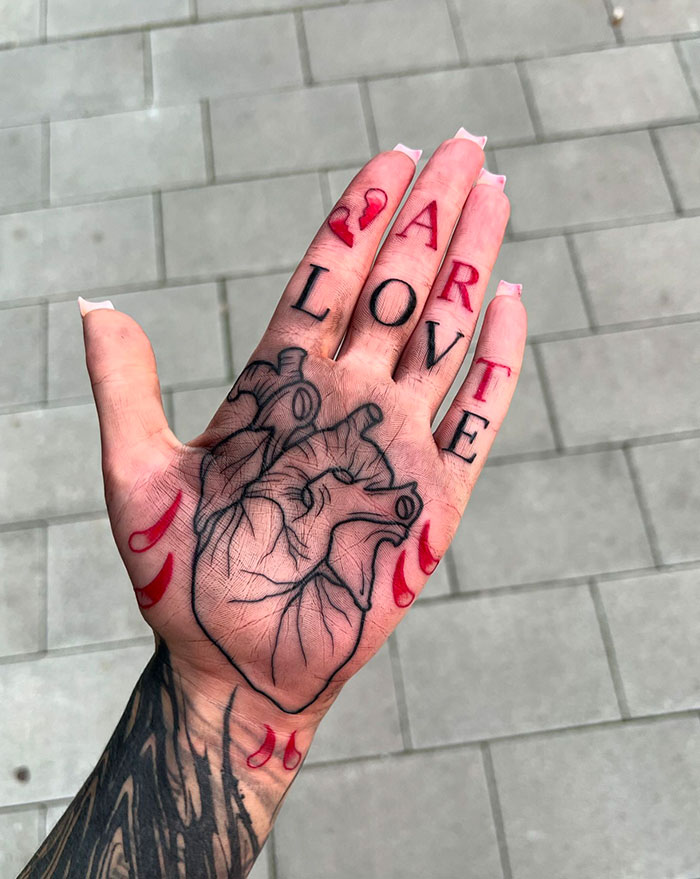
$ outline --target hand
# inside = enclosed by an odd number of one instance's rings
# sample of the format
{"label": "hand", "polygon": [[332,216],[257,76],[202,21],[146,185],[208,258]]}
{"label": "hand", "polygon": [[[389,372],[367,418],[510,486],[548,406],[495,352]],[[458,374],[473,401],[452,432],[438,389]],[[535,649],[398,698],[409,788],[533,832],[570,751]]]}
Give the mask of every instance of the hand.
{"label": "hand", "polygon": [[398,149],[380,154],[361,170],[324,223],[292,278],[255,353],[203,435],[183,446],[169,429],[162,408],[154,358],[146,336],[128,315],[102,309],[87,312],[84,323],[87,359],[100,421],[107,503],[114,534],[146,621],[169,647],[170,660],[193,690],[222,705],[235,684],[246,696],[237,707],[265,727],[313,728],[341,687],[378,649],[403,616],[447,548],[509,404],[519,374],[527,321],[517,290],[506,284],[488,308],[468,377],[434,435],[430,426],[464,359],[508,219],[509,203],[497,180],[479,176],[485,158],[480,145],[460,135],[442,144],[422,172],[374,262],[379,244],[414,175],[414,161]]}

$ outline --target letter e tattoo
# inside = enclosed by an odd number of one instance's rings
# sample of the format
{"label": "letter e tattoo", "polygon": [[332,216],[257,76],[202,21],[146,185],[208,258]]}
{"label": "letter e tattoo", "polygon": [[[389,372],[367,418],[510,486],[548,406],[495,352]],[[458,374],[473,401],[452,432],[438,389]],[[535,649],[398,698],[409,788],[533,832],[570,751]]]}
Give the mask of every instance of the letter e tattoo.
{"label": "letter e tattoo", "polygon": [[451,453],[462,459],[467,463],[472,463],[476,457],[476,452],[468,457],[459,453],[457,450],[458,443],[464,437],[468,440],[468,444],[472,445],[478,433],[478,426],[471,434],[467,429],[467,424],[470,418],[477,419],[482,422],[483,428],[487,428],[489,424],[489,420],[477,414],[463,409],[463,414],[448,446],[443,448],[443,450]]}
{"label": "letter e tattoo", "polygon": [[312,270],[300,295],[296,302],[291,305],[291,308],[298,310],[310,316],[319,322],[324,320],[330,310],[328,307],[322,314],[318,314],[305,308],[306,303],[314,287],[319,276],[323,272],[328,272],[329,269],[311,263]]}
{"label": "letter e tattoo", "polygon": [[[473,311],[470,300],[468,287],[478,282],[480,276],[478,271],[474,266],[457,260],[453,260],[451,270],[443,289],[438,298],[452,301],[451,291],[454,286],[457,286],[461,297],[463,306],[469,311]],[[468,276],[459,279],[457,276],[461,268],[468,270]]]}

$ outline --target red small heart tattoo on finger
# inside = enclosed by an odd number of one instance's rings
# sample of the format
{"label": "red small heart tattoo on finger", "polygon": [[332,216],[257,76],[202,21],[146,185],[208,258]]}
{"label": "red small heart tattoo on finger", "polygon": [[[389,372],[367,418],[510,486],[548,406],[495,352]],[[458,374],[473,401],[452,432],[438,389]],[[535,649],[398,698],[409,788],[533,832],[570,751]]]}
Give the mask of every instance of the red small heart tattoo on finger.
{"label": "red small heart tattoo on finger", "polygon": [[[365,207],[358,220],[358,224],[361,231],[365,230],[388,205],[388,196],[384,190],[377,188],[370,188],[364,193]],[[328,225],[335,235],[349,247],[354,247],[354,235],[350,228],[350,208],[343,206],[339,206],[331,214],[328,220]]]}
{"label": "red small heart tattoo on finger", "polygon": [[354,241],[354,236],[349,227],[348,222],[350,212],[347,207],[337,207],[329,217],[329,226],[336,236],[348,246],[352,248]]}

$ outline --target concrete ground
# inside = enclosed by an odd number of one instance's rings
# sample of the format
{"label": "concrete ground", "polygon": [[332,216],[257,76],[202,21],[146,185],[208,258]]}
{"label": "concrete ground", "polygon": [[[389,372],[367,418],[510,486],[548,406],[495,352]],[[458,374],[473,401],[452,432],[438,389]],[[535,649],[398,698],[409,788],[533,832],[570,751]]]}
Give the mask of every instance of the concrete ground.
{"label": "concrete ground", "polygon": [[428,150],[461,126],[489,137],[487,166],[507,175],[514,216],[495,275],[525,284],[531,334],[521,387],[451,553],[393,640],[349,686],[327,720],[253,876],[258,879],[691,879],[700,877],[700,226],[700,7],[697,0],[626,0],[623,23],[612,27],[608,0],[110,0],[0,0],[0,654],[0,878],[12,878],[60,814],[102,749],[151,648],[104,517],[96,423],[84,369],[76,296],[109,296],[149,330],[157,353],[169,416],[183,440],[199,432],[242,364],[308,239],[353,173],[371,154],[401,141]]}

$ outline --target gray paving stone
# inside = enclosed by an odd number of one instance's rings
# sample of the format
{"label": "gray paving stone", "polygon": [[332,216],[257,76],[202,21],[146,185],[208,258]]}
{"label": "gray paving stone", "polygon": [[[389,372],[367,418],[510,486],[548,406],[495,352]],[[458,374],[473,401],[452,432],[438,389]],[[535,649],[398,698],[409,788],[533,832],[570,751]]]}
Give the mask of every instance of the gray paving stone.
{"label": "gray paving stone", "polygon": [[698,589],[699,571],[690,570],[602,583],[600,589],[630,710],[633,714],[644,715],[697,708],[700,704],[700,670],[695,659],[700,633],[700,593]]}
{"label": "gray paving stone", "polygon": [[227,289],[229,309],[229,321],[234,364],[237,371],[242,370],[261,338],[290,278],[290,272],[284,272],[263,276],[227,281]]}
{"label": "gray paving stone", "polygon": [[195,98],[270,90],[287,86],[301,85],[302,77],[293,16],[287,14],[154,30],[151,35],[155,103],[178,103]]}
{"label": "gray paving stone", "polygon": [[47,516],[72,514],[104,509],[100,459],[100,447],[96,413],[92,404],[87,405],[28,411],[0,416],[0,447],[3,451],[4,477],[0,482],[0,523],[31,520]]}
{"label": "gray paving stone", "polygon": [[170,277],[270,271],[292,264],[301,258],[322,220],[324,214],[318,177],[315,173],[273,179],[213,186],[202,189],[163,193],[163,207],[167,272]]}
{"label": "gray paving stone", "polygon": [[40,31],[40,0],[0,0],[0,44],[15,44],[22,41],[38,39]]}
{"label": "gray paving stone", "polygon": [[621,452],[606,452],[488,467],[473,492],[465,517],[452,544],[461,588],[468,591],[587,575],[600,572],[632,569],[649,565],[651,558],[630,478]]}
{"label": "gray paving stone", "polygon": [[525,4],[515,0],[494,0],[488,3],[476,4],[468,0],[456,0],[456,7],[471,63],[502,58],[529,57],[570,51],[578,48],[611,46],[616,43],[603,4],[594,0],[578,0],[563,7],[558,0],[540,0]]}
{"label": "gray paving stone", "polygon": [[697,117],[697,110],[673,46],[667,43],[623,48],[532,61],[525,65],[545,134],[554,135],[624,127],[640,127],[647,124]]}
{"label": "gray paving stone", "polygon": [[588,328],[588,321],[565,239],[559,236],[519,242],[510,242],[503,245],[491,278],[489,291],[494,294],[498,280],[503,279],[523,284],[523,300],[526,304],[528,315],[528,333],[530,337],[551,333]]}
{"label": "gray paving stone", "polygon": [[700,235],[700,217],[578,234],[574,239],[597,322],[603,324],[658,318],[700,312],[700,289],[688,279],[700,277],[700,253],[697,246]]}
{"label": "gray paving stone", "polygon": [[700,208],[700,181],[697,171],[697,157],[700,152],[700,124],[692,124],[665,128],[658,130],[657,135],[661,150],[665,158],[682,210],[690,210]]}
{"label": "gray paving stone", "polygon": [[514,64],[476,68],[453,70],[374,81],[369,84],[369,91],[381,149],[392,149],[397,142],[403,142],[427,152],[437,147],[441,141],[452,136],[461,125],[478,134],[487,134],[490,145],[535,137],[519,77]]}
{"label": "gray paving stone", "polygon": [[625,16],[620,27],[621,32],[626,39],[635,39],[687,33],[700,31],[700,11],[695,0],[665,0],[664,4],[655,0],[629,0],[625,5]]}
{"label": "gray paving stone", "polygon": [[93,3],[89,0],[51,0],[48,4],[47,33],[50,37],[135,27],[168,21],[187,20],[190,13],[188,0],[149,0],[148,4],[135,0],[117,0],[107,3]]}
{"label": "gray paving stone", "polygon": [[449,561],[447,556],[446,556],[428,580],[418,597],[419,602],[421,600],[445,596],[450,594],[451,590],[450,576],[448,570]]}
{"label": "gray paving stone", "polygon": [[270,846],[266,846],[259,855],[249,875],[249,879],[271,879],[270,866],[271,850]]}
{"label": "gray paving stone", "polygon": [[[305,11],[303,15],[310,55],[312,75],[317,81],[359,76],[369,76],[417,70],[458,63],[459,58],[446,3],[442,0],[383,0],[365,5],[352,5]],[[348,35],[352,35],[352,51],[348,51]]]}
{"label": "gray paving stone", "polygon": [[0,875],[7,879],[11,879],[19,873],[36,851],[40,841],[40,829],[43,819],[39,809],[29,809],[9,812],[0,814]]}
{"label": "gray paving stone", "polygon": [[660,876],[691,879],[700,873],[700,832],[697,818],[700,795],[700,725],[695,717],[644,724],[625,724],[607,728],[535,737],[493,745],[493,758],[513,876],[522,879],[554,877],[647,879]]}
{"label": "gray paving stone", "polygon": [[217,100],[211,103],[211,115],[216,173],[220,176],[236,176],[310,170],[329,165],[364,162],[370,157],[370,150],[359,90],[356,83]]}
{"label": "gray paving stone", "polygon": [[546,343],[540,347],[549,379],[556,412],[565,443],[572,445],[663,434],[700,427],[700,387],[696,379],[700,364],[700,323],[690,323]]}
{"label": "gray paving stone", "polygon": [[7,309],[0,311],[0,349],[2,353],[0,360],[0,404],[18,404],[35,402],[44,397],[43,382],[45,344],[44,311],[42,306],[29,306],[20,308]]}
{"label": "gray paving stone", "polygon": [[418,747],[429,747],[619,718],[619,712],[589,589],[584,586],[430,604],[416,607],[397,630],[412,741]]}
{"label": "gray paving stone", "polygon": [[143,41],[140,34],[124,34],[13,49],[0,53],[0,81],[13,85],[0,91],[0,115],[5,125],[15,122],[32,121],[48,116],[55,117],[79,116],[84,114],[132,109],[142,105],[145,97]]}
{"label": "gray paving stone", "polygon": [[51,127],[51,198],[59,198],[95,193],[158,187],[176,184],[205,182],[206,177],[200,105],[196,104],[179,107],[161,108],[54,123]]}
{"label": "gray paving stone", "polygon": [[4,609],[0,621],[0,656],[33,652],[43,649],[43,634],[45,626],[44,594],[46,571],[45,535],[42,529],[30,529],[22,531],[12,531],[0,534],[0,605]]}
{"label": "gray paving stone", "polygon": [[[277,11],[296,8],[300,5],[298,0],[198,0],[198,13],[200,18],[204,19],[208,17],[224,16],[242,13]],[[343,3],[347,0],[304,0],[303,7],[309,7],[320,5],[326,6],[335,3]]]}
{"label": "gray paving stone", "polygon": [[[0,753],[0,801],[9,805],[73,796],[93,767],[114,729],[137,679],[152,654],[150,645],[63,656],[49,656],[41,659],[0,666],[0,692],[4,708],[3,747]],[[16,780],[13,769],[26,765],[31,777],[25,783]]]}
{"label": "gray paving stone", "polygon": [[0,208],[6,208],[18,205],[39,202],[42,196],[42,135],[40,126],[26,126],[0,130]]}
{"label": "gray paving stone", "polygon": [[[116,308],[132,316],[143,328],[149,337],[156,355],[161,386],[165,388],[181,383],[223,379],[227,374],[217,289],[214,283],[188,287],[178,287],[122,294],[110,298]],[[90,387],[85,366],[80,316],[74,302],[51,303],[49,307],[49,399],[62,399],[90,394]]]}
{"label": "gray paving stone", "polygon": [[668,214],[673,212],[672,203],[648,133],[634,132],[499,150],[496,154],[499,172],[508,175],[508,190],[512,205],[511,227],[518,233]]}
{"label": "gray paving stone", "polygon": [[[142,618],[133,595],[131,584],[113,540],[108,520],[100,519],[90,521],[51,525],[48,529],[48,572],[47,583],[48,605],[48,649],[147,636],[150,632]],[[107,609],[107,613],[95,613],[96,607]],[[86,592],[91,597],[86,602]]]}
{"label": "gray paving stone", "polygon": [[700,90],[700,39],[684,40],[680,43],[680,51],[684,58],[690,72],[696,91]]}
{"label": "gray paving stone", "polygon": [[[302,773],[276,824],[275,836],[278,879],[340,879],[401,877],[405,879],[501,879],[501,870],[480,752],[474,748],[444,753],[420,754],[390,759],[311,769]],[[439,829],[439,844],[427,843]]]}
{"label": "gray paving stone", "polygon": [[3,270],[0,274],[0,298],[5,300],[44,296],[56,293],[155,281],[157,277],[153,207],[151,197],[140,197],[93,204],[41,210],[0,216],[0,250],[3,254]]}
{"label": "gray paving stone", "polygon": [[174,417],[174,422],[171,426],[178,437],[184,442],[190,441],[203,432],[220,406],[226,398],[231,386],[226,384],[211,388],[177,391],[172,394]]}
{"label": "gray paving stone", "polygon": [[[344,191],[353,178],[360,169],[358,166],[351,169],[343,169],[336,171],[327,172],[327,178],[329,182],[329,186],[331,199],[334,203],[339,200]],[[376,2],[382,2],[382,0],[376,0]]]}
{"label": "gray paving stone", "polygon": [[402,750],[403,746],[390,657],[388,647],[384,646],[345,686],[322,723],[309,751],[307,762],[311,763],[360,757]]}
{"label": "gray paving stone", "polygon": [[658,540],[662,561],[669,563],[700,559],[700,535],[697,524],[700,519],[700,495],[697,478],[700,461],[700,440],[690,439],[677,442],[638,447],[632,450],[632,456],[640,476],[642,491],[649,507],[652,521]]}

